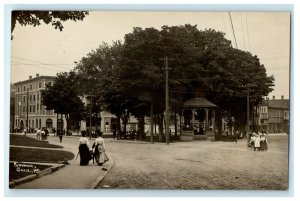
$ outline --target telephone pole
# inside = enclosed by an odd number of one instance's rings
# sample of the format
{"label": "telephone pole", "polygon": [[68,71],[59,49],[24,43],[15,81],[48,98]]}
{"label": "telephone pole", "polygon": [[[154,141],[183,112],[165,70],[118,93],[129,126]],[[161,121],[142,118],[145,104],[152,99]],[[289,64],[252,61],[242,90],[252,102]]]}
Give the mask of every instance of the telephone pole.
{"label": "telephone pole", "polygon": [[27,94],[26,92],[27,99],[26,108],[27,106],[26,119],[26,128],[27,130],[29,125],[28,118],[28,111],[29,113],[28,108],[29,108],[28,105],[28,100],[29,96],[28,98],[29,94],[29,89],[27,88],[26,90]]}
{"label": "telephone pole", "polygon": [[249,98],[250,100],[249,93],[249,84],[246,85],[247,89],[247,143],[251,142],[250,141],[249,125],[249,109],[250,111],[249,106],[249,101],[250,103]]}
{"label": "telephone pole", "polygon": [[165,66],[166,74],[166,110],[165,114],[166,114],[165,118],[166,122],[166,144],[169,144],[169,93],[168,78],[169,80],[168,73],[168,69],[169,71],[168,64],[168,57],[165,57],[165,62],[166,68]]}

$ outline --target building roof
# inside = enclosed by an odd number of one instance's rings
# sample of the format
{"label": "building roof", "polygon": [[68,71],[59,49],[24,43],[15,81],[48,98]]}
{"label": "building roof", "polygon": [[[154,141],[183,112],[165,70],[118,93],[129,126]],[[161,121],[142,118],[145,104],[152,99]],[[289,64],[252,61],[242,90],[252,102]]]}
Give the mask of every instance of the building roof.
{"label": "building roof", "polygon": [[45,76],[41,75],[43,76],[38,76],[33,78],[22,81],[21,81],[14,83],[14,85],[23,84],[31,82],[36,80],[43,79],[54,79],[57,77],[55,76]]}
{"label": "building roof", "polygon": [[193,98],[188,100],[184,103],[183,107],[185,108],[189,108],[204,107],[208,108],[213,107],[218,107],[213,103],[204,98]]}
{"label": "building roof", "polygon": [[289,99],[274,99],[270,100],[263,100],[262,105],[266,105],[270,108],[274,108],[289,109]]}

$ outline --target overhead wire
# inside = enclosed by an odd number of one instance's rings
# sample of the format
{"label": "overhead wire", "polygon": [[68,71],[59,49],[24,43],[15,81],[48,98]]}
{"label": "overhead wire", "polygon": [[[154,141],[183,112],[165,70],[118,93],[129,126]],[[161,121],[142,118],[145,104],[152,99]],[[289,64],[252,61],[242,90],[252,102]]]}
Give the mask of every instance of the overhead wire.
{"label": "overhead wire", "polygon": [[[17,62],[17,64],[20,64],[34,67],[44,69],[51,70],[59,72],[63,72],[61,70],[50,68],[45,67],[37,66],[33,64],[27,64],[16,61],[12,61],[15,62]],[[12,63],[11,65],[16,65]]]}
{"label": "overhead wire", "polygon": [[246,46],[245,39],[244,34],[245,36],[244,31],[244,27],[243,23],[244,25],[243,20],[243,13],[241,13],[241,22],[242,26],[243,40],[244,46],[244,50],[246,50]]}
{"label": "overhead wire", "polygon": [[247,33],[248,45],[249,52],[251,52],[251,48],[250,44],[249,40],[250,42],[249,35],[248,26],[247,13],[245,13],[246,19],[246,29]]}
{"label": "overhead wire", "polygon": [[70,70],[70,69],[65,67],[59,66],[58,66],[51,64],[44,63],[37,61],[24,58],[15,56],[11,56],[11,57],[26,61],[35,62],[35,63],[43,65],[47,65],[52,66],[58,68],[64,68]]}
{"label": "overhead wire", "polygon": [[238,48],[236,38],[234,29],[232,20],[230,11],[229,14],[229,15],[232,29],[233,33],[236,46],[237,50]]}

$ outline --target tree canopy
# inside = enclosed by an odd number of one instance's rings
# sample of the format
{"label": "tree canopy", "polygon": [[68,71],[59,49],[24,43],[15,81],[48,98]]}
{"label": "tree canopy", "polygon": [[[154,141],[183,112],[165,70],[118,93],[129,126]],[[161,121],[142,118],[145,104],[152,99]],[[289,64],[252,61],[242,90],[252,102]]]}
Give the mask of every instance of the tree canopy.
{"label": "tree canopy", "polygon": [[43,22],[46,24],[51,24],[55,29],[59,29],[61,31],[64,29],[62,21],[63,22],[70,20],[76,21],[85,19],[85,16],[89,14],[87,11],[26,11],[14,10],[16,11],[12,11],[11,22],[11,33],[13,33],[15,27],[17,22],[21,25],[24,26],[30,25],[36,27],[34,26],[38,26]]}
{"label": "tree canopy", "polygon": [[165,105],[165,70],[166,64],[164,58],[168,57],[170,70],[169,75],[169,83],[171,102],[170,104],[176,114],[178,110],[187,99],[198,96],[203,96],[218,105],[219,110],[234,117],[244,124],[246,114],[246,91],[241,87],[252,85],[251,90],[256,91],[250,95],[253,105],[259,104],[263,96],[267,96],[272,90],[274,80],[273,76],[267,76],[265,67],[260,62],[258,58],[250,53],[233,48],[230,41],[225,38],[223,33],[212,29],[200,30],[196,27],[188,24],[183,26],[163,26],[160,30],[153,28],[145,28],[135,27],[132,32],[125,35],[123,44],[119,41],[110,46],[106,44],[100,46],[97,50],[92,52],[82,59],[77,67],[77,72],[89,82],[97,84],[88,87],[85,91],[97,91],[107,109],[118,116],[127,109],[134,114],[150,115],[150,108],[153,113],[152,119],[156,117],[162,128]]}
{"label": "tree canopy", "polygon": [[80,99],[76,90],[77,88],[76,74],[73,72],[68,73],[64,72],[65,73],[59,73],[56,78],[52,86],[46,84],[46,89],[42,91],[42,102],[47,108],[48,111],[53,109],[55,113],[60,114],[64,114],[66,118],[67,122],[67,130],[69,125],[69,119],[78,120],[82,120],[82,114],[84,110],[84,105],[81,99]]}

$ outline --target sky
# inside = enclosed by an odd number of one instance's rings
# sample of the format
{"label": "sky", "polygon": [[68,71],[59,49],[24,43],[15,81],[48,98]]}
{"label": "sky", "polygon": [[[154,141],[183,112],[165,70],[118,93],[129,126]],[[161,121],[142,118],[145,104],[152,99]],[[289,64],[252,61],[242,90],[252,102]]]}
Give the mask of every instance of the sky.
{"label": "sky", "polygon": [[123,40],[125,34],[132,32],[134,26],[143,28],[152,27],[159,29],[164,25],[182,25],[187,24],[196,25],[201,30],[209,28],[224,32],[226,38],[232,41],[233,47],[250,52],[254,55],[257,55],[261,62],[266,68],[268,75],[274,75],[275,81],[274,91],[269,94],[270,99],[273,96],[280,99],[282,95],[287,99],[289,96],[290,43],[290,13],[286,12],[174,12],[156,12],[104,11],[92,11],[85,17],[83,21],[71,21],[63,23],[64,27],[62,32],[56,30],[50,25],[43,24],[37,27],[27,26],[21,26],[17,24],[13,33],[14,38],[11,42],[11,81],[12,83],[28,79],[31,74],[34,78],[36,74],[45,75],[56,75],[57,72],[69,71],[75,67],[75,62],[79,61],[90,52],[95,49],[104,42],[110,44],[114,41],[119,40]]}

